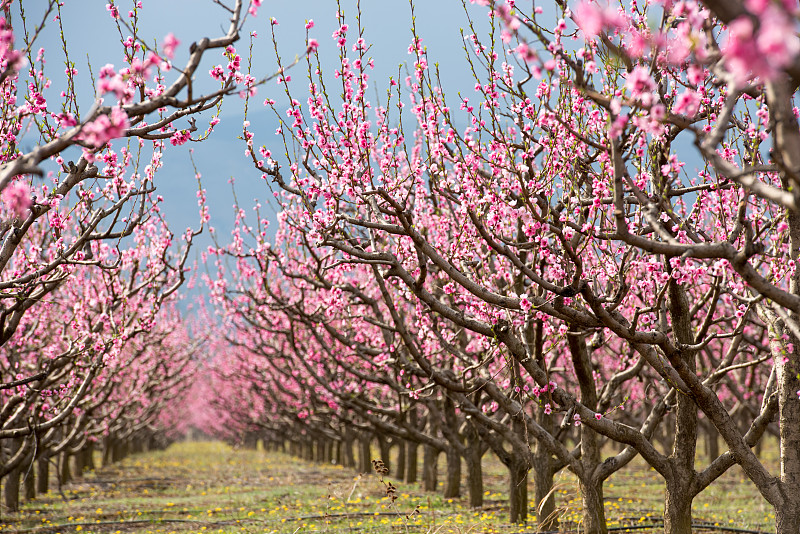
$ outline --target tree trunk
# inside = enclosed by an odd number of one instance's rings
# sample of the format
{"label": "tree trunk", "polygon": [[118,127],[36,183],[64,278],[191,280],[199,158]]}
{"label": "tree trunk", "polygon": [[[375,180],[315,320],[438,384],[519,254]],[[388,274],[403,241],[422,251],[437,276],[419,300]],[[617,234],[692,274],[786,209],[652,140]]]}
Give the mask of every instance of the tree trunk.
{"label": "tree trunk", "polygon": [[[714,425],[706,419],[704,424],[705,432],[705,436],[706,454],[710,462],[717,458],[720,454],[719,449],[719,439],[718,441],[719,434]],[[758,445],[760,445],[763,440],[759,440]]]}
{"label": "tree trunk", "polygon": [[332,457],[333,455],[332,461],[337,465],[343,465],[343,444],[342,440],[338,439],[334,442],[333,446]]}
{"label": "tree trunk", "polygon": [[66,484],[72,480],[72,475],[70,470],[69,453],[65,451],[61,454],[60,459],[59,468],[60,466],[60,484]]}
{"label": "tree trunk", "polygon": [[451,448],[446,451],[446,477],[443,497],[448,498],[456,498],[460,496],[461,470],[461,457],[455,448]]}
{"label": "tree trunk", "polygon": [[691,490],[694,473],[693,467],[696,444],[697,429],[696,406],[691,399],[683,395],[678,395],[678,404],[676,418],[676,433],[673,454],[670,458],[672,466],[672,472],[666,479],[664,523],[664,534],[692,534],[692,503],[694,496]]}
{"label": "tree trunk", "polygon": [[438,459],[440,451],[426,444],[423,448],[423,487],[424,491],[436,492],[438,485]]}
{"label": "tree trunk", "polygon": [[110,465],[113,461],[113,441],[111,437],[105,437],[104,440],[104,444],[102,458],[102,466],[105,467]]}
{"label": "tree trunk", "polygon": [[379,458],[383,463],[385,467],[389,472],[390,475],[392,473],[391,454],[391,449],[392,443],[389,439],[384,436],[379,436],[378,443],[379,444],[380,456]]}
{"label": "tree trunk", "polygon": [[467,435],[467,452],[465,458],[467,473],[467,481],[469,497],[469,504],[471,508],[479,508],[483,506],[483,493],[482,460],[482,454],[481,445],[477,434],[471,426]]}
{"label": "tree trunk", "polygon": [[410,441],[406,443],[407,450],[406,455],[407,467],[405,475],[405,482],[410,484],[417,482],[418,470],[418,443]]}
{"label": "tree trunk", "polygon": [[398,440],[398,446],[397,463],[395,475],[395,478],[399,479],[403,479],[405,475],[406,469],[406,443],[402,440]]}
{"label": "tree trunk", "polygon": [[350,468],[355,468],[356,464],[355,460],[355,456],[353,448],[353,437],[349,432],[345,434],[345,438],[342,444],[343,450],[343,466]]}
{"label": "tree trunk", "polygon": [[[692,512],[691,507],[694,496],[691,489],[695,474],[694,468],[698,434],[698,408],[694,401],[686,395],[677,395],[677,406],[675,410],[675,432],[672,453],[669,459],[672,469],[666,480],[664,527],[665,534],[691,534]],[[690,320],[690,307],[688,297],[684,287],[673,280],[668,285],[669,303],[669,311],[673,325],[674,335],[677,341],[684,344],[694,343],[694,336]],[[691,372],[696,370],[696,352],[686,349],[679,355]]]}
{"label": "tree trunk", "polygon": [[[800,403],[796,392],[800,390],[800,339],[786,326],[786,321],[773,315],[769,329],[771,350],[776,373],[780,458],[780,473],[781,491],[786,501],[775,507],[776,533],[783,534],[800,532]],[[800,144],[797,122],[793,114],[792,92],[787,81],[779,79],[766,84],[767,96],[770,103],[770,120],[776,124],[776,137],[780,145],[784,168],[793,172],[800,166],[800,153],[796,150]],[[787,218],[789,223],[790,245],[789,258],[795,262],[800,261],[800,213],[787,209]],[[789,292],[793,295],[800,295],[800,269],[796,269],[789,280]],[[782,175],[782,187],[787,190],[791,188],[789,177]],[[800,318],[792,312],[788,318],[796,324]]]}
{"label": "tree trunk", "polygon": [[[603,489],[602,482],[598,483],[593,480],[582,481],[581,479],[579,482],[583,506],[582,522],[583,534],[607,534],[607,528],[604,508]],[[689,499],[690,504],[691,506],[691,499]]]}
{"label": "tree trunk", "polygon": [[[5,484],[4,491],[4,498],[6,507],[9,512],[17,512],[19,509],[19,495],[20,475],[22,468],[23,462],[10,472],[6,476],[3,480]],[[9,457],[13,457],[24,444],[21,439],[10,439]]]}
{"label": "tree trunk", "polygon": [[24,492],[26,503],[36,498],[36,477],[32,457],[29,462],[25,462],[24,467]]}
{"label": "tree trunk", "polygon": [[800,405],[797,392],[800,388],[800,340],[789,336],[794,345],[794,350],[787,359],[785,354],[780,354],[775,360],[778,388],[781,477],[786,502],[781,506],[775,508],[776,518],[776,532],[780,534],[791,532],[795,533],[800,532]]}
{"label": "tree trunk", "polygon": [[510,476],[509,493],[510,523],[522,523],[527,520],[528,510],[528,491],[527,487],[529,466],[528,462],[524,459],[514,455],[508,467]]}
{"label": "tree trunk", "polygon": [[129,456],[131,448],[131,444],[129,439],[119,442],[119,446],[118,461],[122,461]]}
{"label": "tree trunk", "polygon": [[789,505],[775,508],[776,526],[776,534],[794,534],[800,531],[800,499],[795,499],[794,506]]}
{"label": "tree trunk", "polygon": [[555,492],[552,491],[553,487],[554,479],[553,459],[546,449],[537,443],[535,449],[533,461],[534,466],[534,504],[537,511],[536,515],[538,531],[553,531],[558,529],[558,518],[556,513],[555,500]]}
{"label": "tree trunk", "polygon": [[39,495],[43,495],[47,493],[49,489],[49,462],[47,457],[42,457],[37,462],[37,492]]}
{"label": "tree trunk", "polygon": [[[555,495],[553,489],[555,470],[554,459],[550,451],[542,442],[536,441],[533,447],[533,464],[534,504],[536,511],[537,526],[539,531],[557,531],[559,526]],[[544,341],[543,323],[540,319],[535,322],[532,340],[537,363],[542,367],[546,366],[544,350],[543,346]],[[551,435],[555,435],[555,425],[554,416],[546,412],[543,405],[537,405],[533,407],[535,419],[543,429]],[[583,362],[579,354],[577,361],[573,353],[573,359],[578,365],[577,369],[581,371]],[[582,402],[586,402],[585,396],[582,388]],[[574,344],[573,336],[570,336],[569,341]],[[576,347],[571,348],[574,353]],[[580,386],[585,389],[585,384]],[[584,343],[581,347],[586,348]]]}
{"label": "tree trunk", "polygon": [[314,444],[316,444],[314,455],[314,461],[318,463],[325,463],[325,439],[321,438],[314,440],[310,441],[312,448],[314,448]]}
{"label": "tree trunk", "polygon": [[691,509],[693,497],[687,491],[686,485],[683,480],[678,480],[679,477],[673,477],[672,484],[668,479],[667,484],[664,521],[664,530],[665,534],[692,534],[692,514]]}
{"label": "tree trunk", "polygon": [[[585,425],[579,425],[581,453],[580,463],[582,468],[579,472],[579,483],[583,505],[582,521],[584,534],[606,534],[607,530],[603,499],[603,480],[593,476],[601,462],[601,453],[597,433]],[[569,332],[569,343],[572,360],[581,393],[581,402],[593,410],[597,409],[598,400],[590,352],[586,342],[586,334],[578,331]]]}
{"label": "tree trunk", "polygon": [[93,472],[96,468],[94,461],[94,442],[89,442],[84,449],[84,464],[87,469]]}
{"label": "tree trunk", "polygon": [[73,468],[73,474],[76,479],[80,479],[83,475],[84,468],[83,459],[83,454],[81,449],[77,453],[72,456]]}
{"label": "tree trunk", "polygon": [[119,440],[116,439],[111,442],[111,462],[116,463],[122,459],[121,444]]}
{"label": "tree trunk", "polygon": [[371,436],[364,435],[359,438],[359,471],[362,473],[368,473],[372,472],[371,457]]}
{"label": "tree trunk", "polygon": [[338,454],[336,444],[338,443],[330,439],[326,439],[326,462],[330,465],[338,464]]}
{"label": "tree trunk", "polygon": [[4,489],[4,497],[5,505],[8,511],[13,513],[19,511],[19,491],[20,471],[18,467],[6,475],[4,482],[5,482]]}

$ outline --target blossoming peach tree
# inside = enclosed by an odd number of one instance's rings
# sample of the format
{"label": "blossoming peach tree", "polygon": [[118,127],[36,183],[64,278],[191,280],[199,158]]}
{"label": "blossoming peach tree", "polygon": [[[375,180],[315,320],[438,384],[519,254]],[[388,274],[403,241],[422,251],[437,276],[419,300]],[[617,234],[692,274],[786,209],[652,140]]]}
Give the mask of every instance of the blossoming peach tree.
{"label": "blossoming peach tree", "polygon": [[[88,72],[79,72],[61,27],[63,10],[75,8],[53,0],[38,6],[34,19],[26,2],[0,2],[0,236],[0,470],[9,510],[17,509],[20,474],[39,461],[41,483],[46,490],[48,458],[68,458],[93,441],[121,442],[147,434],[169,400],[188,387],[194,367],[191,361],[202,336],[191,339],[175,308],[176,291],[185,282],[190,246],[208,220],[202,188],[199,192],[200,226],[175,235],[167,226],[157,191],[157,176],[166,148],[207,140],[217,122],[223,97],[239,92],[254,93],[259,81],[243,74],[235,47],[245,20],[258,9],[239,0],[217,5],[228,26],[221,37],[204,37],[189,46],[185,65],[172,64],[180,44],[171,33],[157,41],[141,33],[142,2],[135,2],[125,11],[112,0],[102,11],[120,36],[122,65],[89,66]],[[61,36],[62,50],[46,50],[38,44],[47,31]],[[220,52],[224,62],[208,74],[201,67],[204,58]],[[59,54],[64,54],[65,74],[54,76],[50,66]],[[204,130],[197,125],[202,119],[209,122]],[[208,84],[199,83],[198,76],[208,77]],[[33,476],[26,476],[26,493]]]}
{"label": "blossoming peach tree", "polygon": [[[514,444],[514,433],[530,436],[515,459],[523,476],[532,464],[529,450],[541,444],[579,477],[584,503],[584,531],[605,532],[601,482],[637,452],[665,479],[665,532],[692,532],[691,499],[733,464],[739,464],[775,512],[778,533],[800,530],[800,324],[800,288],[795,267],[800,249],[798,193],[800,138],[793,95],[800,82],[800,40],[797,35],[797,5],[790,1],[749,0],[745,2],[558,2],[551,6],[483,1],[493,29],[487,37],[469,30],[464,38],[477,94],[447,95],[412,24],[411,64],[406,79],[390,79],[385,99],[370,100],[368,78],[373,65],[361,26],[349,27],[341,11],[333,45],[340,53],[335,75],[337,99],[317,53],[307,59],[308,94],[303,97],[284,79],[288,110],[270,98],[265,102],[281,120],[282,154],[280,159],[247,121],[243,135],[255,167],[273,187],[284,217],[273,253],[261,226],[251,228],[249,250],[240,230],[228,253],[239,260],[240,285],[229,291],[242,310],[265,305],[296,316],[285,336],[303,328],[320,329],[332,316],[343,343],[327,381],[343,370],[358,377],[348,357],[390,362],[396,372],[417,369],[417,379],[453,397],[490,444],[492,431]],[[635,425],[622,415],[625,396],[608,394],[638,375],[657,377]],[[713,425],[729,449],[700,467],[695,454],[699,424]],[[773,475],[752,450],[777,419],[782,469]],[[556,415],[580,427],[580,448],[574,451],[560,449],[545,419]],[[481,390],[507,415],[498,422],[470,403],[465,393]],[[668,452],[655,447],[652,433],[660,420],[672,425]],[[625,445],[621,454],[600,462],[598,440],[605,437]],[[294,296],[267,289],[282,276],[293,280]],[[485,378],[483,371],[494,365],[507,370],[508,382]],[[574,379],[562,378],[550,368],[568,360]],[[359,339],[364,321],[382,331],[366,341]],[[511,519],[524,521],[527,505],[513,503]],[[286,246],[304,249],[305,259],[293,259]],[[752,408],[733,412],[743,398]],[[281,355],[298,349],[279,345]],[[413,384],[400,394],[413,398]]]}

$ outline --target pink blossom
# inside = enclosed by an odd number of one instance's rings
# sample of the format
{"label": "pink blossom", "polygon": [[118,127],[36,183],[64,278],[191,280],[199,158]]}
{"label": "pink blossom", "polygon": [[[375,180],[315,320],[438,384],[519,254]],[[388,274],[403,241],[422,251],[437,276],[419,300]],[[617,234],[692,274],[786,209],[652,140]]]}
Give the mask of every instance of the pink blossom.
{"label": "pink blossom", "polygon": [[305,29],[308,30],[314,27],[315,23],[314,23],[313,19],[309,19],[306,23],[305,25]]}
{"label": "pink blossom", "polygon": [[517,55],[527,63],[535,62],[538,58],[534,49],[530,47],[527,43],[523,42],[516,47],[515,51]]}
{"label": "pink blossom", "polygon": [[127,85],[121,76],[117,75],[111,77],[101,77],[97,85],[97,91],[100,96],[112,91],[119,100],[124,101],[126,97],[127,89]]}
{"label": "pink blossom", "polygon": [[170,143],[174,146],[179,146],[185,144],[190,138],[190,134],[188,130],[181,130],[175,132],[170,139]]}
{"label": "pink blossom", "polygon": [[317,40],[312,38],[313,39],[309,39],[307,49],[307,53],[312,53],[317,51],[319,44]]}
{"label": "pink blossom", "polygon": [[165,56],[170,59],[173,59],[174,57],[175,50],[180,43],[173,33],[170,33],[166,35],[162,44],[162,49]]}
{"label": "pink blossom", "polygon": [[128,116],[120,107],[114,107],[109,115],[101,115],[91,122],[86,124],[83,128],[80,137],[89,144],[95,147],[101,147],[111,140],[123,136],[129,124]]}
{"label": "pink blossom", "polygon": [[616,28],[622,26],[624,22],[618,11],[609,5],[601,6],[593,2],[587,1],[583,1],[578,4],[573,12],[572,18],[582,31],[590,38],[599,35],[603,30]]}
{"label": "pink blossom", "polygon": [[626,77],[626,88],[631,92],[631,96],[635,98],[640,98],[647,93],[652,92],[655,88],[655,83],[650,76],[649,69],[638,64]]}
{"label": "pink blossom", "polygon": [[251,3],[248,9],[248,13],[255,17],[257,14],[258,8],[261,7],[262,1],[263,0],[251,0]]}
{"label": "pink blossom", "polygon": [[770,5],[770,0],[746,0],[745,3],[747,9],[756,15],[762,15]]}
{"label": "pink blossom", "polygon": [[65,128],[69,128],[77,125],[77,121],[72,113],[63,113],[58,115],[59,123],[60,127]]}
{"label": "pink blossom", "polygon": [[8,185],[2,192],[2,200],[6,207],[15,217],[19,218],[23,217],[30,206],[32,202],[30,189],[28,185],[19,181],[17,181]]}
{"label": "pink blossom", "polygon": [[118,19],[119,17],[119,13],[118,8],[111,3],[110,3],[106,5],[107,12],[108,10],[110,14],[113,19]]}
{"label": "pink blossom", "polygon": [[218,80],[222,80],[224,77],[224,71],[222,66],[221,65],[217,65],[209,71],[209,75],[214,79]]}
{"label": "pink blossom", "polygon": [[615,138],[622,134],[623,131],[629,120],[629,117],[626,115],[618,115],[613,121],[610,127],[608,132],[610,137]]}
{"label": "pink blossom", "polygon": [[688,89],[679,94],[672,109],[673,113],[685,115],[691,117],[695,115],[699,109],[700,99],[700,95],[695,90]]}
{"label": "pink blossom", "polygon": [[796,34],[794,22],[783,9],[772,4],[765,7],[756,2],[749,2],[756,11],[763,9],[760,13],[759,27],[757,31],[751,19],[747,16],[741,16],[729,24],[729,39],[723,51],[727,67],[736,85],[740,86],[746,83],[753,77],[758,77],[764,80],[770,80],[791,63],[800,51],[800,39]]}

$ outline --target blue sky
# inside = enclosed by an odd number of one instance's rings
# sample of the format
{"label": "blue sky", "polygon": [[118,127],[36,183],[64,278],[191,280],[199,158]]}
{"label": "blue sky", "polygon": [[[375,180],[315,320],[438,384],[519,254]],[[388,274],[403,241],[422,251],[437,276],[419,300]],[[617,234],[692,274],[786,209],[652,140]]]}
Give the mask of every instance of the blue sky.
{"label": "blue sky", "polygon": [[[166,147],[163,167],[157,178],[158,193],[165,198],[163,210],[175,233],[197,224],[196,184],[188,150],[194,148],[194,158],[208,194],[213,226],[222,241],[227,237],[233,222],[231,178],[235,178],[237,198],[248,210],[257,200],[267,206],[272,195],[245,156],[243,142],[235,138],[240,135],[243,116],[243,100],[234,95],[225,102],[220,123],[210,139],[200,144],[189,143],[181,147]],[[335,16],[337,5],[333,0],[265,1],[256,18],[249,17],[237,47],[246,62],[249,32],[257,31],[253,56],[253,75],[258,78],[274,73],[277,65],[269,34],[270,18],[276,17],[280,53],[285,63],[305,50],[305,21],[312,18],[316,24],[310,34],[319,41],[323,66],[332,74],[338,52],[330,35],[338,26]],[[89,81],[88,61],[95,73],[106,63],[123,66],[119,32],[107,11],[105,0],[70,0],[62,9],[64,32],[70,59],[76,63],[83,109],[88,109],[93,96]],[[417,30],[428,50],[430,64],[439,63],[446,92],[453,98],[459,90],[471,96],[474,83],[465,58],[460,30],[469,24],[460,0],[417,1],[415,8]],[[173,64],[180,66],[186,60],[190,43],[202,38],[222,35],[227,27],[228,13],[210,0],[143,0],[138,32],[149,42],[161,42],[170,31],[181,41]],[[411,10],[408,2],[400,0],[363,0],[361,7],[366,42],[373,44],[370,53],[377,64],[371,79],[383,96],[389,77],[397,72],[398,65],[412,60],[407,51],[411,38]],[[260,106],[266,96],[275,99],[280,110],[287,99],[281,88],[274,82],[260,87],[249,117],[259,145],[264,143],[276,154],[282,153],[279,137],[274,134],[277,124],[272,111]],[[45,47],[48,74],[58,92],[63,84],[64,57],[57,24],[50,20],[34,48]],[[482,34],[488,32],[487,8],[466,3],[469,11]],[[199,72],[202,79],[213,65],[225,62],[217,50],[205,57]],[[356,2],[344,0],[341,4],[351,28],[355,28]],[[294,73],[297,95],[303,96],[306,83],[302,64]],[[35,7],[26,6],[29,21],[37,21],[41,18],[32,10],[44,8],[42,2]],[[123,14],[132,7],[132,2],[123,0],[115,2]],[[204,249],[209,240],[206,235],[198,244]],[[201,129],[208,124],[198,120]],[[349,41],[355,33],[351,29]]]}

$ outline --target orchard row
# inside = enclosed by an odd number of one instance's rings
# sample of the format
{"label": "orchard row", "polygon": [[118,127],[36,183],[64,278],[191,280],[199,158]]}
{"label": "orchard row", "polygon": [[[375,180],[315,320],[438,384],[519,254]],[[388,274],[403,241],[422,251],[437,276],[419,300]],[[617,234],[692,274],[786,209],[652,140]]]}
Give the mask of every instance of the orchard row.
{"label": "orchard row", "polygon": [[[435,488],[435,457],[447,456],[446,495],[458,493],[463,458],[471,504],[482,505],[481,457],[491,450],[509,470],[510,520],[527,520],[527,479],[532,476],[539,529],[557,528],[554,474],[568,468],[579,480],[583,504],[582,528],[587,534],[606,533],[603,483],[639,455],[665,479],[664,529],[671,534],[692,532],[692,499],[737,463],[775,512],[777,533],[800,531],[800,280],[795,266],[800,254],[800,134],[792,95],[800,83],[800,49],[796,6],[787,2],[707,2],[628,3],[620,8],[588,1],[544,7],[484,2],[492,32],[481,35],[466,12],[465,52],[475,78],[474,93],[446,94],[412,20],[407,75],[389,81],[385,96],[370,97],[373,65],[360,13],[348,20],[340,7],[332,44],[319,43],[306,23],[306,89],[300,91],[282,66],[278,78],[289,107],[268,96],[264,103],[281,123],[276,144],[245,116],[241,138],[253,167],[271,189],[279,208],[277,226],[256,208],[256,221],[239,205],[231,240],[204,250],[205,282],[218,319],[188,335],[177,325],[169,327],[166,299],[182,276],[185,254],[171,261],[168,244],[143,260],[159,234],[147,221],[161,221],[148,172],[156,170],[165,138],[175,146],[194,138],[169,126],[177,118],[211,108],[235,88],[252,110],[258,84],[233,47],[243,7],[237,2],[227,37],[194,43],[189,62],[173,84],[147,89],[147,69],[163,69],[165,60],[133,39],[126,73],[105,69],[105,90],[121,102],[69,127],[61,120],[32,154],[13,153],[0,178],[9,210],[9,233],[23,245],[3,275],[20,295],[6,305],[23,320],[35,321],[32,311],[62,298],[81,313],[57,315],[46,324],[63,324],[51,346],[79,347],[79,354],[63,358],[85,382],[68,381],[55,410],[51,451],[94,435],[121,436],[166,414],[228,440],[258,439],[354,464],[354,443],[365,471],[372,439],[380,444],[385,469],[390,446],[400,443],[407,474],[423,446],[427,487]],[[55,374],[17,327],[3,347],[22,346],[15,394],[24,399],[14,413],[13,436],[36,444],[52,416],[44,413],[40,383]],[[83,147],[82,159],[53,178],[64,187],[75,182],[72,202],[50,200],[50,210],[64,215],[36,224],[41,200],[27,206],[10,193],[64,142]],[[73,343],[76,329],[100,339],[121,329],[115,324],[82,328],[76,317],[100,302],[108,302],[101,324],[130,316],[135,332],[114,338],[118,351],[104,360],[101,344]],[[221,47],[229,64],[210,69],[221,89],[204,97],[191,97],[189,81],[204,51]],[[156,146],[147,174],[123,180],[134,146],[114,152],[101,131]],[[86,302],[69,292],[90,286],[82,272],[149,296],[140,307],[122,288]],[[753,450],[768,432],[780,443],[780,470],[773,473]],[[201,340],[210,358],[191,380],[177,379],[203,358],[187,356]],[[47,126],[57,117],[30,96],[26,111]],[[3,449],[30,462],[41,449],[9,441]],[[130,244],[116,223],[130,229],[132,261],[104,243]],[[135,9],[125,17],[112,6],[111,15],[124,29],[135,28]],[[175,356],[147,355],[148,342],[175,347]],[[121,397],[155,409],[132,417]],[[320,58],[326,45],[339,54],[332,68]],[[77,372],[100,354],[97,376]],[[69,284],[47,284],[49,278],[69,271]],[[709,444],[702,460],[695,452],[703,435]],[[108,168],[93,174],[91,162],[100,158]],[[113,216],[117,204],[139,216]],[[114,382],[113,368],[135,376]],[[161,54],[168,57],[176,43],[168,38]],[[279,25],[270,23],[276,52]],[[126,421],[107,435],[102,426]],[[209,216],[200,190],[201,219]],[[160,114],[149,127],[147,113]]]}

